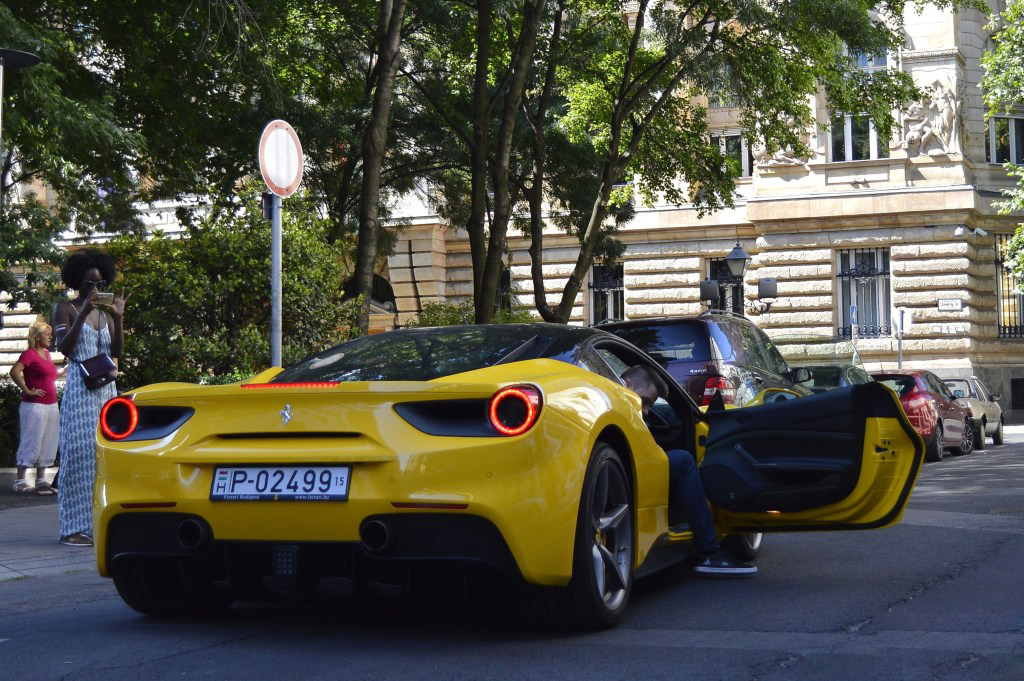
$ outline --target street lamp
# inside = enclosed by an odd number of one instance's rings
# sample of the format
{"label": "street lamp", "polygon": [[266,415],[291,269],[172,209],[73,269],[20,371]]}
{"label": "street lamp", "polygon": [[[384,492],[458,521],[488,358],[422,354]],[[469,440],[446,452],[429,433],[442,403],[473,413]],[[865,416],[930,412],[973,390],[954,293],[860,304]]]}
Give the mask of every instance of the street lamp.
{"label": "street lamp", "polygon": [[750,262],[751,258],[742,248],[738,241],[734,248],[726,255],[724,259],[729,270],[733,277],[738,280],[742,278],[745,273]]}

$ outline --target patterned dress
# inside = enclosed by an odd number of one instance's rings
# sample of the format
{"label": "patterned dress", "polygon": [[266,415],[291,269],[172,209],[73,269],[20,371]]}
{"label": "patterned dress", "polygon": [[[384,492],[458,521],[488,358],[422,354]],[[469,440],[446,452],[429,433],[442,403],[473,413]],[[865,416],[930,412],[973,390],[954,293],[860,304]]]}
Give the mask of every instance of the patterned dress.
{"label": "patterned dress", "polygon": [[59,449],[60,463],[58,492],[59,496],[60,538],[79,533],[92,534],[92,507],[96,460],[96,433],[101,408],[106,401],[116,396],[117,390],[113,382],[95,390],[86,388],[79,363],[102,352],[110,354],[111,338],[105,315],[101,315],[104,324],[98,331],[88,322],[83,323],[77,343],[69,356],[70,363],[60,409],[60,440]]}

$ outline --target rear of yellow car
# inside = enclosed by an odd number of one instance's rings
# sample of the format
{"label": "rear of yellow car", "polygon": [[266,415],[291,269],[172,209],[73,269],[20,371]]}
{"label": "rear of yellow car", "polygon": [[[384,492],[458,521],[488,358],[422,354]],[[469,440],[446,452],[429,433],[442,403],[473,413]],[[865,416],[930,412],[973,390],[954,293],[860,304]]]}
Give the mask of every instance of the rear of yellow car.
{"label": "rear of yellow car", "polygon": [[155,386],[108,403],[100,424],[95,502],[95,535],[99,573],[117,578],[132,574],[141,581],[148,564],[193,566],[206,580],[241,582],[255,574],[301,579],[303,575],[351,577],[357,570],[369,571],[405,561],[456,561],[490,567],[537,584],[566,584],[572,572],[572,550],[582,477],[590,447],[589,433],[554,409],[541,407],[547,397],[537,384],[363,383],[261,384],[209,387],[175,385]]}

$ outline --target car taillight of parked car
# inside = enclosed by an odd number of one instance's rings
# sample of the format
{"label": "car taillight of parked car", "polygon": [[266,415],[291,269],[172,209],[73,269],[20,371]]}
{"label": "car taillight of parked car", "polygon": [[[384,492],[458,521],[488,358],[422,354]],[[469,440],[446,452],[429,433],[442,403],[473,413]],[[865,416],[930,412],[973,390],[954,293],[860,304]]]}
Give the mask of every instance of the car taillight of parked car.
{"label": "car taillight of parked car", "polygon": [[724,403],[730,404],[734,403],[736,391],[724,377],[708,377],[705,384],[700,403],[701,406],[709,406],[716,392],[721,392],[722,398]]}

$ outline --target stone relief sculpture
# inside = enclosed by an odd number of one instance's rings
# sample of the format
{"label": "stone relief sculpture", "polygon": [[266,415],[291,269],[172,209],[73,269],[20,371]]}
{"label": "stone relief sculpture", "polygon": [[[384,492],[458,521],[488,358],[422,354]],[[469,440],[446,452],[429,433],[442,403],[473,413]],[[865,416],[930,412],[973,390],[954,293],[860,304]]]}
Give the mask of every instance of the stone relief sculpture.
{"label": "stone relief sculpture", "polygon": [[[798,157],[791,144],[780,149],[769,155],[764,144],[758,144],[752,151],[756,166],[802,166],[806,164],[807,158]],[[806,131],[801,131],[801,141],[806,145],[808,141]]]}
{"label": "stone relief sculpture", "polygon": [[904,116],[907,131],[902,143],[903,148],[907,150],[908,156],[921,155],[937,156],[962,153],[960,109],[960,101],[951,89],[936,79],[920,103],[911,104]]}

